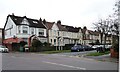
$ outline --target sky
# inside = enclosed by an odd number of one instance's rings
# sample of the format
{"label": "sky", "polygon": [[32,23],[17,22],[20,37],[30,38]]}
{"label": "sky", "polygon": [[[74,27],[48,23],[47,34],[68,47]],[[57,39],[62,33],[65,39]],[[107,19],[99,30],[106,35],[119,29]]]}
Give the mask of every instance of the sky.
{"label": "sky", "polygon": [[88,29],[93,29],[93,23],[98,21],[100,19],[106,19],[109,15],[113,14],[114,10],[113,12],[114,5],[116,1],[117,0],[0,0],[0,28],[3,28],[5,24],[6,20],[8,14],[10,14],[14,13],[14,15],[19,16],[27,16],[28,18],[39,19],[40,19],[41,16],[42,19],[46,19],[46,21],[53,22],[58,22],[56,21],[61,20],[61,22],[63,25],[67,25],[77,27],[82,27],[82,29],[85,25]]}

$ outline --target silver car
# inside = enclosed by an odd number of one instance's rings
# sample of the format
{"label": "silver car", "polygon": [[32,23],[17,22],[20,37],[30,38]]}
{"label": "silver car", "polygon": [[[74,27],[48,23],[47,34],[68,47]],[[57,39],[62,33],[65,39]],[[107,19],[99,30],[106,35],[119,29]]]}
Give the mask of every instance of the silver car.
{"label": "silver car", "polygon": [[2,45],[0,45],[0,52],[3,53],[3,52],[8,53],[9,51],[9,49]]}

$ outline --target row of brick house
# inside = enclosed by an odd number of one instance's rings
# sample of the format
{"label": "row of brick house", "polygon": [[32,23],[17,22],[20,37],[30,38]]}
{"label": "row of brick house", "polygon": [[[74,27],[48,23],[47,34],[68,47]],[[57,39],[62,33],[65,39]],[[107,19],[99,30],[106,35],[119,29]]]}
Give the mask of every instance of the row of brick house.
{"label": "row of brick house", "polygon": [[[83,28],[79,27],[75,27],[71,26],[63,25],[60,20],[56,22],[49,22],[44,19],[43,21],[41,18],[39,20],[35,19],[28,18],[25,16],[21,17],[19,16],[15,16],[13,13],[12,15],[8,15],[6,21],[4,28],[4,42],[3,40],[4,45],[6,45],[11,51],[15,49],[13,48],[16,48],[16,45],[22,41],[26,41],[29,46],[31,41],[33,41],[29,39],[32,37],[32,38],[37,37],[42,43],[46,42],[51,43],[51,45],[58,47],[59,49],[63,49],[63,47],[67,44],[76,44],[76,43],[80,44],[84,44],[86,45],[90,43],[95,43],[97,39],[98,40],[100,41],[100,33],[96,31],[89,30],[85,27]],[[111,42],[111,38],[107,38],[109,42]]]}

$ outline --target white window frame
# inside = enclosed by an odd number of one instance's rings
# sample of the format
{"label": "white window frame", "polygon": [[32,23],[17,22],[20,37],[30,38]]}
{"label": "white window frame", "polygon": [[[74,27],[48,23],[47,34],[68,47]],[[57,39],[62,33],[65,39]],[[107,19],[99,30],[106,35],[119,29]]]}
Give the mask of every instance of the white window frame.
{"label": "white window frame", "polygon": [[[28,34],[28,29],[28,27],[26,26],[22,26],[22,30],[23,34]],[[27,31],[27,33],[24,33],[25,30]],[[25,28],[26,28],[26,29],[25,29]]]}
{"label": "white window frame", "polygon": [[[38,29],[38,34],[40,36],[44,36],[44,29]],[[41,32],[43,34],[39,34]]]}

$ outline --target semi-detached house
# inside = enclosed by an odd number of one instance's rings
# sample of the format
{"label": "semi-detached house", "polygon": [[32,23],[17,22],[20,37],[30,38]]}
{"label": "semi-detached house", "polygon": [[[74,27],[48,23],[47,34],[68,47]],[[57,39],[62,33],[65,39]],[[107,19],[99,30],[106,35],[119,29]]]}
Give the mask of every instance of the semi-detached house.
{"label": "semi-detached house", "polygon": [[48,42],[52,44],[51,45],[55,46],[57,50],[62,50],[65,45],[68,44],[74,44],[78,43],[81,44],[82,42],[82,32],[80,27],[78,28],[71,26],[63,25],[62,26],[61,21],[57,21],[57,23],[53,22],[48,22],[45,20],[43,20],[44,25],[47,27]]}
{"label": "semi-detached house", "polygon": [[[33,36],[33,35],[39,38],[40,41],[44,43],[45,42],[47,42],[46,28],[42,23],[41,19],[39,20],[28,18],[25,16],[21,17],[19,16],[15,16],[14,14],[12,15],[8,15],[6,21],[4,28],[5,36],[4,44],[10,49],[10,51],[16,50],[15,48],[17,47],[21,40],[22,41],[27,41],[25,42],[29,43],[28,41],[29,37]],[[17,50],[19,49],[18,47]]]}
{"label": "semi-detached house", "polygon": [[100,33],[96,31],[88,30],[87,27],[84,27],[82,30],[83,38],[82,36],[83,40],[82,38],[83,42],[83,44],[95,43],[97,40],[100,40]]}

